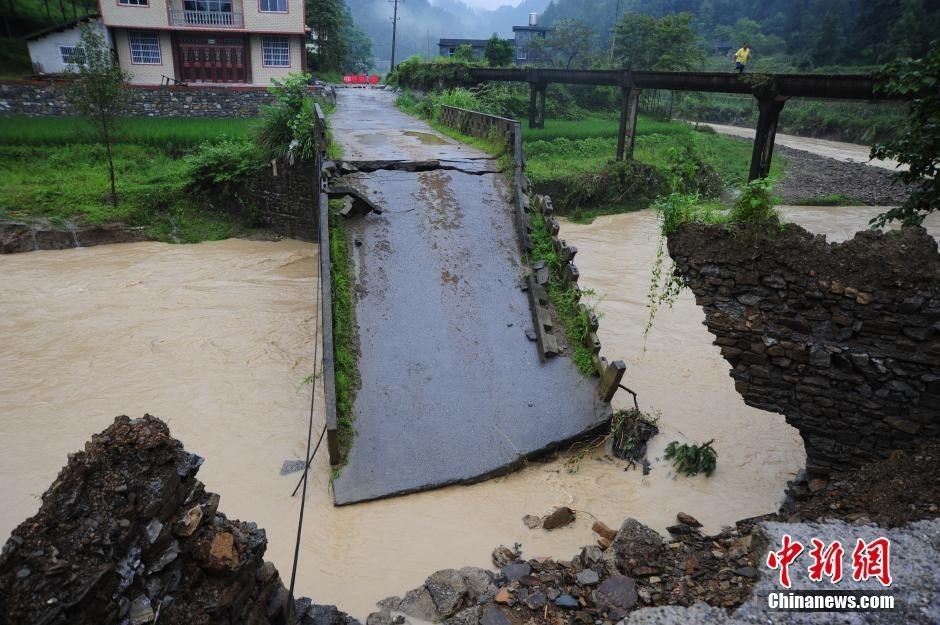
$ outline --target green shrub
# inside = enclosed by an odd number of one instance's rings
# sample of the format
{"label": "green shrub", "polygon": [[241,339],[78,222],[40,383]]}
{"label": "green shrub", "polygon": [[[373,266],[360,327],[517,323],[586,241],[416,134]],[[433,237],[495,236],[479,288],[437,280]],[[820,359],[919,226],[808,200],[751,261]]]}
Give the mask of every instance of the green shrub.
{"label": "green shrub", "polygon": [[214,197],[231,198],[239,184],[259,167],[263,161],[255,145],[248,141],[223,138],[216,142],[205,142],[192,154],[184,157],[186,189]]}
{"label": "green shrub", "polygon": [[315,104],[320,104],[324,113],[328,113],[334,107],[327,101],[311,97],[308,85],[311,78],[310,74],[292,73],[282,80],[273,80],[274,85],[268,90],[275,98],[275,105],[261,107],[256,134],[256,140],[269,158],[280,158],[291,152],[303,160],[313,158],[318,148],[318,140],[319,134],[315,112]]}
{"label": "green shrub", "polygon": [[678,441],[673,441],[668,444],[665,451],[665,458],[671,461],[675,470],[687,476],[693,476],[699,473],[704,473],[708,477],[714,472],[717,462],[717,453],[712,446],[714,439],[700,445],[679,444]]}
{"label": "green shrub", "polygon": [[730,215],[732,222],[739,224],[752,224],[766,222],[777,217],[777,213],[774,208],[773,198],[771,194],[772,184],[766,179],[755,179],[742,186],[740,195],[736,201]]}

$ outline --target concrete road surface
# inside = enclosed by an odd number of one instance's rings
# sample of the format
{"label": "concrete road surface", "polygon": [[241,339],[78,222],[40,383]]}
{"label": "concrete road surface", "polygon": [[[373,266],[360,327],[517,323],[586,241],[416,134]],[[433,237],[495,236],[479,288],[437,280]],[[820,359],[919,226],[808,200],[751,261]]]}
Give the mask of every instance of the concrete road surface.
{"label": "concrete road surface", "polygon": [[528,455],[569,440],[604,423],[611,408],[597,399],[595,379],[583,377],[566,355],[541,363],[535,342],[526,337],[532,326],[527,294],[519,288],[524,274],[507,177],[494,172],[498,165],[484,153],[444,137],[424,123],[395,109],[393,94],[378,90],[341,89],[331,125],[345,160],[440,160],[449,168],[417,172],[385,170],[350,175],[347,182],[365,192],[384,212],[345,221],[353,257],[362,385],[354,403],[356,435],[347,465],[334,483],[335,502],[340,505],[417,491],[447,484],[472,482],[502,473]]}

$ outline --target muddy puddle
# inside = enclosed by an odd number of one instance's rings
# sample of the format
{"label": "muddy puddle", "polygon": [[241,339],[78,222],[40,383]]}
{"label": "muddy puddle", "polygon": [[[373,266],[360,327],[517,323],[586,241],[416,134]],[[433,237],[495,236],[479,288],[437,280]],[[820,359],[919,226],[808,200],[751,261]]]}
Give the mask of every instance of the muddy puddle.
{"label": "muddy puddle", "polygon": [[403,134],[410,137],[416,138],[421,144],[428,145],[448,145],[450,142],[439,136],[428,132],[412,131],[404,131]]}
{"label": "muddy puddle", "polygon": [[[303,456],[310,389],[301,382],[313,369],[317,247],[299,242],[229,241],[184,246],[144,243],[0,256],[0,407],[0,488],[6,504],[0,510],[0,537],[38,509],[39,499],[71,452],[118,414],[140,415],[147,411],[163,418],[188,449],[207,458],[199,477],[222,498],[221,508],[231,517],[255,521],[268,530],[270,558],[285,575],[290,569],[299,500],[289,496],[299,474],[280,476],[282,462]],[[603,450],[531,465],[517,474],[468,487],[454,487],[406,497],[341,508],[332,508],[325,454],[317,459],[309,488],[297,591],[365,618],[376,600],[412,588],[437,568],[486,565],[494,545],[520,543],[525,554],[568,557],[593,540],[590,528],[594,516],[613,526],[629,515],[662,531],[680,509],[698,517],[710,532],[741,518],[775,510],[786,482],[803,464],[803,447],[798,435],[781,417],[744,406],[689,294],[684,294],[673,309],[660,311],[644,353],[642,337],[649,273],[656,246],[656,222],[650,211],[597,219],[592,225],[563,224],[562,235],[577,247],[582,284],[599,292],[603,353],[627,361],[626,384],[638,392],[643,409],[660,411],[661,435],[651,442],[652,473],[646,477],[609,458]],[[658,457],[672,439],[700,441],[715,438],[719,465],[712,478],[676,478]],[[527,530],[520,518],[525,514],[543,515],[562,503],[580,511],[577,523],[551,533]],[[837,207],[820,224],[864,225],[867,218]],[[618,407],[628,406],[627,395],[614,399]],[[322,424],[323,407],[317,404],[316,419]]]}

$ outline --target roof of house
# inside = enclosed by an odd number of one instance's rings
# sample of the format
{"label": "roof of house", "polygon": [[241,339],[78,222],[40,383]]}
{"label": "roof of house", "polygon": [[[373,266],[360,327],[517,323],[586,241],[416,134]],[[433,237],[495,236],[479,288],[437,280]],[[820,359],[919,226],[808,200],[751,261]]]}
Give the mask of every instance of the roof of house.
{"label": "roof of house", "polygon": [[550,27],[538,25],[533,26],[527,25],[521,26],[513,26],[512,28],[514,32],[519,31],[524,31],[547,32],[551,30]]}
{"label": "roof of house", "polygon": [[81,23],[99,18],[99,14],[92,13],[50,26],[27,35],[23,38],[28,41],[40,38],[49,34],[56,32],[62,32],[73,28]]}
{"label": "roof of house", "polygon": [[439,40],[438,46],[449,46],[470,45],[476,47],[481,47],[486,45],[488,40],[484,39],[442,39]]}

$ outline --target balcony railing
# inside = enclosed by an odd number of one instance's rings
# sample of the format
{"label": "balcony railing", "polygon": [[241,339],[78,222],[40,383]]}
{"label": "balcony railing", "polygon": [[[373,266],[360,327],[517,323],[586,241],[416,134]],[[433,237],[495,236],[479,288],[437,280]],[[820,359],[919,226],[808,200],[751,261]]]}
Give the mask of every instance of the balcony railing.
{"label": "balcony railing", "polygon": [[225,27],[230,28],[241,28],[243,25],[243,14],[239,12],[205,11],[177,10],[175,9],[170,11],[170,16],[171,24],[175,26]]}

